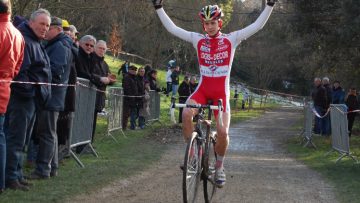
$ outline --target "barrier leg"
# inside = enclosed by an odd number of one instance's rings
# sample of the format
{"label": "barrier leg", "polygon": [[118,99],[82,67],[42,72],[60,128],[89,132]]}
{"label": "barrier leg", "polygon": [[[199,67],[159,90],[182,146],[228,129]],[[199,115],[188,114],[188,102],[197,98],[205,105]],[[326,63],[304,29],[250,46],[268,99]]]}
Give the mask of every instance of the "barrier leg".
{"label": "barrier leg", "polygon": [[354,162],[355,160],[356,165],[358,162],[358,160],[353,156],[349,153],[342,153],[340,157],[336,160],[336,165],[340,160],[341,162],[341,159],[347,156],[350,157]]}
{"label": "barrier leg", "polygon": [[308,147],[309,146],[315,148],[313,149],[317,149],[316,145],[313,143],[312,138],[306,138],[308,137],[304,138],[304,140],[305,138],[307,142],[305,143],[303,147]]}
{"label": "barrier leg", "polygon": [[329,155],[336,150],[332,149],[331,150],[327,152],[324,156],[328,156]]}
{"label": "barrier leg", "polygon": [[98,154],[97,153],[91,144],[90,142],[88,145],[88,148],[89,146],[92,152],[95,157],[98,157]]}
{"label": "barrier leg", "polygon": [[81,168],[85,168],[84,164],[80,161],[80,160],[71,149],[70,151],[70,155],[74,158],[77,163]]}
{"label": "barrier leg", "polygon": [[109,132],[108,131],[107,136],[108,136],[112,138],[117,144],[118,142],[118,140]]}

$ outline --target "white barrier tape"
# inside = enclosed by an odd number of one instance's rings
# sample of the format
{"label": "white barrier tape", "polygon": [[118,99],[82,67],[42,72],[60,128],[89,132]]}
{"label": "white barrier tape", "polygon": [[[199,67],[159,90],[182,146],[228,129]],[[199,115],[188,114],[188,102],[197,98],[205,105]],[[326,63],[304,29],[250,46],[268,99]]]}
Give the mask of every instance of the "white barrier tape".
{"label": "white barrier tape", "polygon": [[319,118],[323,118],[327,116],[329,114],[330,110],[330,108],[327,109],[326,113],[322,116],[318,113],[314,107],[313,106],[312,110],[315,115]]}
{"label": "white barrier tape", "polygon": [[73,84],[59,84],[53,83],[37,82],[32,82],[16,81],[0,80],[0,83],[8,83],[21,84],[25,84],[40,85],[54,86],[69,87],[67,86],[73,87],[77,85]]}
{"label": "white barrier tape", "polygon": [[[58,84],[54,83],[36,82],[30,82],[18,81],[0,80],[0,83],[12,83],[23,84],[42,85],[54,86],[63,87],[74,87],[77,85],[73,84]],[[120,96],[134,98],[139,98],[144,97],[144,95],[140,96],[121,95],[119,94],[110,93],[107,91],[100,90],[96,88],[92,87],[90,87],[80,82],[77,82],[77,84],[83,87],[84,87],[95,90],[95,91],[99,92],[116,96]],[[175,96],[177,97],[172,97],[176,99],[190,97],[188,96]],[[229,100],[240,100],[237,98],[229,98]],[[161,93],[158,94],[165,96],[167,94]],[[255,98],[254,100],[256,101]],[[254,87],[253,89],[255,89]]]}
{"label": "white barrier tape", "polygon": [[[329,113],[331,108],[332,108],[334,107],[330,107],[325,114],[326,115],[321,116],[319,115],[315,109],[316,108],[312,108],[313,113],[319,118],[323,118],[327,116]],[[360,112],[359,108],[358,110],[354,110],[346,112],[341,109],[337,107],[334,108],[336,109],[343,114],[356,113]]]}
{"label": "white barrier tape", "polygon": [[360,112],[360,110],[356,110],[348,111],[346,112],[337,107],[335,107],[337,110],[343,114],[356,113]]}

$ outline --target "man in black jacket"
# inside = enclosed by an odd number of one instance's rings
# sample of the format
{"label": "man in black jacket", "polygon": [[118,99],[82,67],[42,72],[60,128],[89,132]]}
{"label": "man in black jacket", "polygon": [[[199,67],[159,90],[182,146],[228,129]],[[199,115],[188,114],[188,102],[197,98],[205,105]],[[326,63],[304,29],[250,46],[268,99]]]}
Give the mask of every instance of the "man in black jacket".
{"label": "man in black jacket", "polygon": [[96,95],[96,99],[94,116],[93,127],[92,138],[92,142],[94,141],[94,137],[96,126],[97,118],[97,114],[103,110],[105,106],[105,102],[106,96],[104,92],[105,91],[108,84],[110,84],[110,80],[109,80],[108,76],[110,73],[109,67],[107,63],[106,63],[104,59],[107,48],[107,45],[105,41],[101,40],[100,40],[96,43],[95,47],[95,51],[92,54],[93,67],[92,76],[92,81],[95,85],[98,90]]}
{"label": "man in black jacket", "polygon": [[71,50],[73,58],[70,68],[69,80],[68,81],[69,86],[67,87],[64,106],[64,110],[59,112],[59,115],[57,123],[57,130],[59,150],[59,161],[65,157],[70,155],[70,146],[69,139],[71,136],[74,116],[75,108],[75,103],[76,95],[75,86],[77,81],[76,62],[79,50],[78,46],[76,45],[75,40],[69,36],[66,40],[71,44]]}
{"label": "man in black jacket", "polygon": [[126,130],[129,116],[130,116],[130,122],[131,124],[130,129],[135,130],[136,126],[136,120],[138,113],[137,114],[138,102],[138,88],[137,81],[136,77],[137,67],[133,65],[129,67],[129,71],[125,78],[124,77],[123,88],[124,93],[123,114],[123,121],[122,126],[123,130]]}
{"label": "man in black jacket", "polygon": [[[45,179],[57,175],[58,161],[58,143],[56,131],[57,131],[57,122],[60,111],[64,110],[64,102],[66,94],[66,87],[62,86],[52,86],[52,96],[43,109],[38,112],[37,119],[38,124],[37,129],[37,135],[39,138],[39,150],[36,161],[36,167],[29,177],[31,179]],[[64,34],[62,26],[62,20],[54,16],[51,20],[50,28],[46,35],[46,40],[48,40],[46,47],[47,53],[50,59],[50,64],[52,76],[52,84],[67,84],[69,78],[70,68],[73,58],[71,50],[71,45],[67,39],[69,37]]]}
{"label": "man in black jacket", "polygon": [[77,77],[87,79],[91,81],[92,79],[92,69],[93,71],[92,57],[91,53],[94,51],[94,47],[96,43],[96,39],[91,35],[84,35],[80,40],[79,51],[78,56],[76,61],[76,65]]}
{"label": "man in black jacket", "polygon": [[[34,124],[35,113],[37,109],[41,109],[49,100],[51,96],[51,86],[47,85],[38,85],[13,83],[11,86],[11,95],[7,113],[8,122],[6,138],[7,146],[6,184],[8,188],[13,189],[28,190],[28,183],[24,180],[22,170],[22,161],[23,151],[26,145],[26,140],[31,134],[31,130]],[[22,23],[18,28],[23,35],[25,40],[24,60],[19,73],[14,79],[15,81],[28,82],[41,82],[50,83],[52,78],[49,58],[45,50],[39,42],[45,38],[46,32],[48,31],[51,21],[49,12],[44,9],[40,9],[32,13],[29,22]]]}
{"label": "man in black jacket", "polygon": [[318,117],[318,116],[322,116],[326,113],[328,106],[327,102],[327,98],[326,89],[322,86],[320,78],[315,78],[314,81],[314,88],[312,92],[312,98],[314,105],[314,107],[316,111],[319,115],[315,115],[314,133],[316,134],[320,134],[322,133],[324,124],[323,123],[323,119]]}
{"label": "man in black jacket", "polygon": [[[326,93],[326,104],[325,108],[326,110],[330,108],[330,104],[332,103],[332,93],[333,95],[332,89],[330,85],[330,82],[328,77],[324,77],[322,81],[322,84],[325,89]],[[325,136],[330,136],[331,132],[330,113],[328,113],[322,120],[322,135]]]}

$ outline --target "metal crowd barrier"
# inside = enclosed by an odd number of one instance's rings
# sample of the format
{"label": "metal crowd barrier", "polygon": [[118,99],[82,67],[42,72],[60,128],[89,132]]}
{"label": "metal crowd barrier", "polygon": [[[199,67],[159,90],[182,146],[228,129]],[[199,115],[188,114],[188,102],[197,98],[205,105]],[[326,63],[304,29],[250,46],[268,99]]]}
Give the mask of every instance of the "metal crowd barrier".
{"label": "metal crowd barrier", "polygon": [[304,128],[302,133],[303,137],[301,144],[304,143],[306,143],[302,146],[307,147],[309,147],[308,146],[316,148],[316,147],[312,140],[313,132],[312,134],[313,122],[314,116],[312,111],[313,105],[313,104],[309,102],[304,104]]}
{"label": "metal crowd barrier", "polygon": [[148,124],[152,122],[156,122],[154,121],[160,122],[160,94],[158,92],[151,90],[150,93],[150,115],[146,121],[147,125]]}
{"label": "metal crowd barrier", "polygon": [[107,122],[108,126],[107,131],[107,135],[110,136],[117,142],[117,140],[111,133],[114,131],[120,130],[123,135],[125,136],[125,135],[122,129],[122,125],[123,105],[123,88],[119,87],[110,87],[108,90],[108,97],[107,95],[108,100],[107,113],[108,111],[107,118]]}
{"label": "metal crowd barrier", "polygon": [[350,149],[349,138],[347,113],[347,106],[344,104],[331,104],[330,114],[331,120],[331,126],[332,134],[331,138],[332,142],[332,150],[325,155],[327,155],[332,152],[335,151],[339,153],[340,153],[340,155],[336,162],[337,163],[343,158],[347,156],[351,158],[356,162],[358,162],[358,161],[355,157],[351,155]]}
{"label": "metal crowd barrier", "polygon": [[76,110],[74,114],[72,133],[69,139],[70,143],[70,153],[71,155],[81,167],[84,167],[83,163],[80,160],[72,150],[75,147],[86,144],[91,150],[93,154],[97,157],[99,157],[91,144],[92,136],[93,124],[95,108],[96,93],[95,86],[91,84],[89,80],[81,78],[77,78],[79,84],[76,85]]}

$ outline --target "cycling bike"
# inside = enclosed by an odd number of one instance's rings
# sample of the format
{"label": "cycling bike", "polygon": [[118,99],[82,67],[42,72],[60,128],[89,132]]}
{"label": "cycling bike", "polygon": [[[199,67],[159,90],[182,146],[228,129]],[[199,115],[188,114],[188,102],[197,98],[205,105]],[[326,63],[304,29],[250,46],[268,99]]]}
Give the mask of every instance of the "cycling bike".
{"label": "cycling bike", "polygon": [[[195,124],[195,128],[190,139],[187,144],[184,160],[184,165],[182,166],[183,174],[183,180],[182,184],[183,188],[183,199],[184,203],[195,202],[196,200],[198,189],[201,181],[203,181],[203,190],[205,202],[211,202],[215,194],[217,186],[215,183],[215,170],[216,154],[214,149],[216,141],[216,132],[211,130],[211,124],[212,110],[219,110],[218,119],[220,119],[220,123],[222,123],[222,100],[219,100],[218,105],[211,105],[212,102],[206,105],[202,105],[198,104],[194,105],[188,104],[174,104],[174,107],[187,108],[193,108],[198,109],[198,113],[194,118]],[[206,113],[207,115],[207,119],[205,119]]]}

